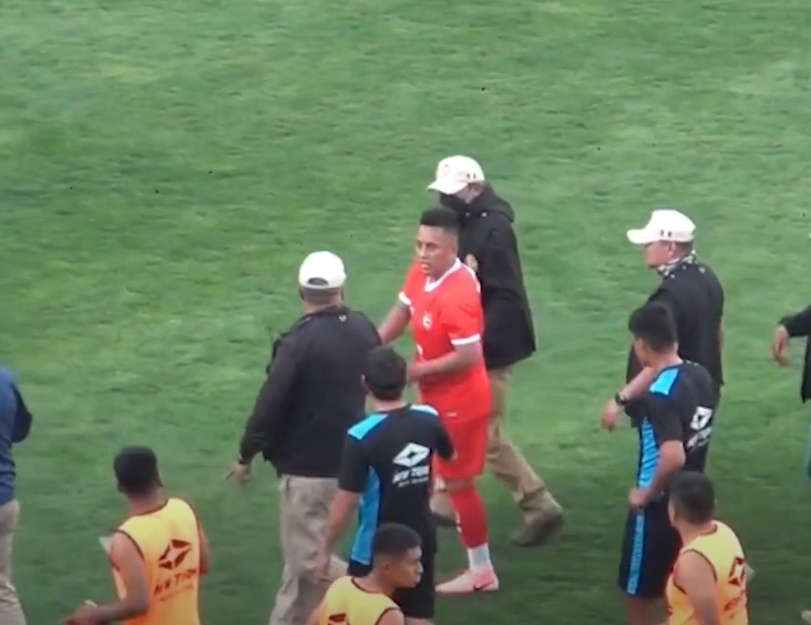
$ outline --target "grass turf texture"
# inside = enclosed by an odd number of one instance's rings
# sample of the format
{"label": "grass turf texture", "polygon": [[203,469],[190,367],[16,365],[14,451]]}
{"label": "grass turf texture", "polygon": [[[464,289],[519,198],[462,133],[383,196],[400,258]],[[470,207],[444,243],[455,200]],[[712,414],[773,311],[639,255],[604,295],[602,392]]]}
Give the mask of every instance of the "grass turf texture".
{"label": "grass turf texture", "polygon": [[[23,518],[15,555],[16,580],[31,623],[51,623],[86,598],[107,599],[113,590],[97,539],[121,517],[109,462],[119,445],[141,442],[155,446],[170,490],[193,499],[213,542],[213,569],[203,591],[205,623],[264,623],[280,573],[273,476],[265,466],[245,493],[223,482],[268,354],[269,335],[285,328],[298,312],[294,272],[306,252],[326,247],[344,256],[350,273],[349,302],[379,318],[393,301],[410,252],[416,214],[431,201],[422,190],[438,158],[457,151],[478,156],[488,175],[517,208],[525,271],[539,331],[540,353],[515,373],[509,426],[569,512],[565,536],[547,549],[521,552],[505,545],[516,518],[508,494],[488,477],[484,481],[503,590],[495,596],[439,602],[438,623],[457,625],[470,622],[623,622],[614,579],[625,498],[635,463],[634,436],[628,428],[609,436],[597,428],[599,408],[623,374],[626,316],[655,283],[623,236],[661,204],[683,206],[700,225],[699,251],[723,276],[728,296],[726,361],[729,378],[712,453],[711,472],[718,482],[721,512],[739,531],[759,576],[750,594],[754,620],[765,625],[791,622],[808,599],[807,487],[802,468],[808,412],[797,403],[797,369],[779,372],[766,358],[774,318],[807,300],[809,105],[811,17],[804,0],[449,1],[410,0],[186,1],[5,0],[0,7],[0,218],[3,360],[15,368],[38,419],[31,440],[18,451]],[[450,533],[440,560],[445,571],[462,561]]]}

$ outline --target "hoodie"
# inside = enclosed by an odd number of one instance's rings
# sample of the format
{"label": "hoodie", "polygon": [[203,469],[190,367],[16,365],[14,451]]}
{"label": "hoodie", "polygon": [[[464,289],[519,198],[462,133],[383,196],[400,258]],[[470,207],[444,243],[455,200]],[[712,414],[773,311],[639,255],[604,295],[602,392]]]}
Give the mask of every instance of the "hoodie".
{"label": "hoodie", "polygon": [[481,286],[485,325],[483,340],[484,358],[489,371],[509,367],[533,355],[536,347],[532,315],[523,281],[522,269],[513,224],[516,216],[510,204],[496,194],[492,187],[488,185],[469,205],[453,196],[440,195],[441,204],[456,211],[460,218],[459,258],[476,272]]}

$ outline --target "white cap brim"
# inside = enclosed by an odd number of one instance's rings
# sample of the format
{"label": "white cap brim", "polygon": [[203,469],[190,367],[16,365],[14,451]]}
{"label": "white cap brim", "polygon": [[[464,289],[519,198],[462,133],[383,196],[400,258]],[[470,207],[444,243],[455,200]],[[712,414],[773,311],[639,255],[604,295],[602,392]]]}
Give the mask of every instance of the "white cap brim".
{"label": "white cap brim", "polygon": [[630,243],[634,245],[641,246],[648,245],[657,241],[657,237],[647,229],[632,229],[627,231],[627,237]]}
{"label": "white cap brim", "polygon": [[427,187],[427,189],[448,195],[453,195],[463,190],[468,184],[467,182],[444,179],[437,179]]}

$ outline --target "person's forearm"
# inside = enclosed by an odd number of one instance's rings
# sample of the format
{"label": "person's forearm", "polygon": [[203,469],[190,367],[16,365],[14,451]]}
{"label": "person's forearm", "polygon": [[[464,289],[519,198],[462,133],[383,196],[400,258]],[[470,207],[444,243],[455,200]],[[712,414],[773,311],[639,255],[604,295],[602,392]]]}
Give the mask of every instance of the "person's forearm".
{"label": "person's forearm", "polygon": [[388,344],[400,337],[405,330],[409,322],[410,314],[408,307],[399,301],[390,311],[378,328],[378,333],[383,344]]}
{"label": "person's forearm", "polygon": [[471,367],[482,358],[481,354],[470,353],[456,350],[451,353],[436,359],[421,362],[420,365],[423,375],[431,375],[444,374],[462,371]]}
{"label": "person's forearm", "polygon": [[693,600],[693,607],[697,625],[720,625],[720,620],[718,606],[715,600],[710,597],[702,598]]}
{"label": "person's forearm", "polygon": [[355,509],[355,504],[352,498],[344,497],[345,492],[339,492],[339,495],[334,499],[329,511],[327,526],[323,539],[324,551],[328,553],[332,552],[336,544],[345,533],[350,521],[352,514]]}
{"label": "person's forearm", "polygon": [[656,371],[650,367],[645,367],[629,382],[619,391],[619,394],[627,400],[632,400],[636,399],[644,393],[649,388],[655,377]]}
{"label": "person's forearm", "polygon": [[661,455],[657,463],[652,480],[647,488],[652,497],[657,495],[665,490],[671,478],[684,464],[684,455],[666,453]]}
{"label": "person's forearm", "polygon": [[115,603],[98,606],[96,612],[99,616],[99,620],[104,623],[121,622],[146,613],[149,610],[148,601],[135,600],[127,597],[122,600]]}

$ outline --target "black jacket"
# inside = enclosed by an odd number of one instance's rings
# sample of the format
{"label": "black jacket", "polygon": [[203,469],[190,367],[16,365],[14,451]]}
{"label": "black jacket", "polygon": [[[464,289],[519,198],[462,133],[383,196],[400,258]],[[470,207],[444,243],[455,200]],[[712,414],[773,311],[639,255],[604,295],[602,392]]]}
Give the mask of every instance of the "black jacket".
{"label": "black jacket", "polygon": [[[725,299],[723,288],[718,278],[711,268],[703,263],[691,259],[675,264],[664,271],[660,285],[648,298],[648,302],[658,301],[666,305],[672,310],[677,329],[679,354],[681,358],[701,365],[708,371],[720,389],[724,383],[722,361],[721,329]],[[633,379],[642,370],[632,347],[629,352],[626,376],[626,381]],[[639,402],[631,402],[626,408],[626,413],[633,419],[642,418],[645,407]]]}
{"label": "black jacket", "polygon": [[805,403],[811,396],[811,306],[796,314],[784,317],[780,322],[786,329],[790,337],[806,337],[806,346],[800,393],[801,399]]}
{"label": "black jacket", "polygon": [[271,360],[267,367],[267,377],[257,397],[253,411],[247,422],[240,446],[240,460],[247,463],[259,452],[276,468],[278,473],[306,477],[337,477],[346,430],[365,415],[365,393],[361,381],[367,353],[380,342],[375,325],[363,314],[341,307],[332,307],[301,317],[290,330],[275,340]]}
{"label": "black jacket", "polygon": [[511,366],[533,354],[536,348],[532,315],[523,281],[522,271],[515,233],[513,229],[514,212],[510,204],[498,196],[489,185],[470,205],[452,196],[440,195],[441,204],[454,209],[460,215],[461,225],[459,248],[459,258],[476,271],[481,285],[485,324],[483,347],[487,368],[491,370]]}

